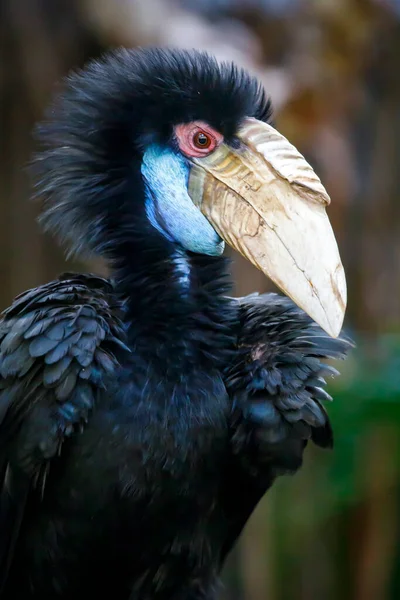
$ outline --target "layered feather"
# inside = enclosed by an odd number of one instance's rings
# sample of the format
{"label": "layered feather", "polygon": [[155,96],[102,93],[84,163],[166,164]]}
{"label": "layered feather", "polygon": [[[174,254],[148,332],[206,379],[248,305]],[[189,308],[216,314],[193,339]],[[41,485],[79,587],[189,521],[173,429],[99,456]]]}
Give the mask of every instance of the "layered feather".
{"label": "layered feather", "polygon": [[130,351],[125,343],[125,331],[120,319],[121,305],[113,296],[112,286],[104,279],[89,275],[66,274],[55,281],[21,294],[4,313],[0,325],[0,445],[1,466],[0,497],[0,588],[4,585],[23,518],[28,495],[35,491],[43,496],[52,459],[60,455],[64,441],[83,429],[95,407],[98,389],[105,387],[110,376],[115,374],[119,366],[118,357]]}
{"label": "layered feather", "polygon": [[238,343],[238,351],[226,379],[227,387],[234,400],[235,443],[239,454],[245,447],[254,446],[258,448],[256,461],[261,464],[265,461],[276,459],[276,466],[293,471],[300,466],[304,443],[299,443],[310,439],[322,447],[331,447],[333,443],[333,432],[323,403],[332,399],[325,390],[326,378],[336,376],[339,372],[325,361],[332,359],[343,359],[353,346],[352,342],[343,336],[337,339],[331,338],[288,298],[274,294],[259,295],[255,294],[241,299],[239,312],[241,325]]}

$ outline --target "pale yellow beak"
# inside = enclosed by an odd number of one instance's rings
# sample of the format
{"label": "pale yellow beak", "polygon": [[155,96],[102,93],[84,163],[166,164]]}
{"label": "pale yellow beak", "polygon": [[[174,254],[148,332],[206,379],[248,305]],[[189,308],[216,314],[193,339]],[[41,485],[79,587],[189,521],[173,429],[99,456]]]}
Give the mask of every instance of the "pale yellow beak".
{"label": "pale yellow beak", "polygon": [[240,147],[237,151],[223,144],[207,157],[194,159],[189,181],[189,195],[222,238],[268,276],[286,294],[327,332],[331,337],[337,337],[341,330],[346,307],[346,280],[337,245],[325,208],[330,202],[330,198],[318,177],[304,158],[288,140],[268,124],[249,118],[244,123],[239,133]]}

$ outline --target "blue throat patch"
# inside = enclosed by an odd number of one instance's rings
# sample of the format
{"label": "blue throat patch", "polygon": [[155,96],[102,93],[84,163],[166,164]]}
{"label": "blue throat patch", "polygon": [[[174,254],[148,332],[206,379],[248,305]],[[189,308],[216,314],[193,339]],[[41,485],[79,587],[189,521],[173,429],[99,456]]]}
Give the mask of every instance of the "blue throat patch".
{"label": "blue throat patch", "polygon": [[184,249],[196,253],[214,256],[222,255],[224,248],[224,242],[201,212],[193,203],[188,193],[189,167],[184,157],[169,148],[151,144],[144,153],[141,170],[146,186],[146,208],[147,216],[152,225],[168,240],[180,245]]}

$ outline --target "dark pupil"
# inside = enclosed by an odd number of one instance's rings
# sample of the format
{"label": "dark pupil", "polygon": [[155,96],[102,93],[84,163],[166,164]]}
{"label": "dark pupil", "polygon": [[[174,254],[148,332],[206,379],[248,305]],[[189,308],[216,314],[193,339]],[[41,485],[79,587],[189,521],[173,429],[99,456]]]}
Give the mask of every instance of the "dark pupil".
{"label": "dark pupil", "polygon": [[199,133],[197,137],[197,143],[200,145],[205,145],[208,143],[208,139],[206,135],[203,133]]}

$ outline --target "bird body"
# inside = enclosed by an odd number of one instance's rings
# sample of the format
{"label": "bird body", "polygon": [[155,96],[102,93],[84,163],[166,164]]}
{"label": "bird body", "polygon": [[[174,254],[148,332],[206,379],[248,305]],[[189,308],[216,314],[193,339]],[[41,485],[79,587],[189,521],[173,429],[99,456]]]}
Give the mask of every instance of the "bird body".
{"label": "bird body", "polygon": [[[231,113],[217,127],[229,138],[240,115],[265,114],[265,100],[250,79],[238,84],[236,71],[220,71],[212,85],[214,63],[205,58],[201,70],[191,55],[150,53],[144,56],[119,55],[108,64],[109,80],[99,65],[73,80],[58,118],[47,130],[51,146],[38,166],[44,173],[42,191],[49,201],[44,218],[64,238],[72,237],[76,249],[86,245],[110,259],[112,278],[70,273],[17,297],[0,322],[0,458],[1,479],[0,512],[0,598],[57,598],[61,600],[104,594],[127,600],[210,600],[217,595],[219,573],[224,561],[252,511],[278,475],[299,469],[308,439],[323,447],[332,445],[332,431],[321,401],[331,398],[323,391],[324,377],[337,374],[323,359],[343,357],[351,345],[343,338],[332,339],[288,298],[273,294],[236,299],[229,296],[228,263],[220,256],[222,241],[201,214],[194,214],[185,189],[189,172],[186,159],[165,143],[168,120],[179,125],[183,116],[174,114],[185,93],[190,110],[183,121],[198,119],[216,124],[215,105],[197,113],[197,93],[231,97]],[[160,84],[152,75],[164,66],[164,118],[156,117],[149,93]],[[129,107],[138,105],[130,86],[132,77],[147,105],[140,122]],[[173,104],[171,97],[182,73],[196,81],[192,102],[188,91],[180,87]],[[127,129],[136,122],[134,139]],[[148,123],[159,120],[155,130]]]}
{"label": "bird body", "polygon": [[[33,519],[26,517],[10,583],[14,593],[28,594],[31,585],[38,596],[58,589],[61,597],[73,597],[88,581],[88,589],[129,595],[129,584],[144,579],[137,591],[141,596],[154,593],[157,579],[171,590],[179,580],[176,571],[180,563],[188,575],[205,569],[204,551],[210,554],[210,531],[203,531],[204,521],[197,518],[205,514],[212,520],[223,464],[224,449],[228,441],[227,426],[228,396],[220,372],[208,358],[201,367],[196,361],[198,356],[190,356],[191,340],[175,339],[177,350],[166,360],[157,361],[150,351],[149,340],[143,340],[148,351],[142,359],[139,351],[132,353],[123,347],[119,348],[120,365],[111,367],[95,394],[87,393],[86,382],[91,381],[93,374],[75,383],[75,412],[69,405],[70,395],[56,416],[44,390],[41,405],[34,408],[29,418],[34,430],[20,432],[17,444],[20,454],[37,442],[41,448],[46,444],[56,455],[60,426],[67,433],[69,424],[85,415],[92,402],[96,404],[96,409],[79,436],[63,441],[60,456],[45,476],[46,492],[35,507]],[[79,290],[86,281],[81,276],[53,286],[53,302],[44,303],[44,310],[49,311],[62,300],[64,290]],[[38,326],[36,335],[25,341],[35,353],[34,340],[43,347],[35,352],[45,352],[49,328]],[[62,357],[50,366],[57,377],[62,378]],[[63,342],[62,338],[43,355],[45,362]],[[38,415],[43,412],[44,426],[38,441]],[[22,565],[33,566],[26,579],[20,577]],[[171,560],[173,573],[162,573],[163,563]],[[105,287],[104,302],[110,293],[108,284],[91,278]],[[90,350],[89,337],[82,346],[82,353]],[[91,330],[94,319],[88,318],[84,328]],[[173,564],[171,550],[175,546],[177,566]],[[67,315],[58,322],[70,323],[71,317]],[[86,363],[78,348],[76,359]],[[86,369],[96,371],[102,360],[94,368],[90,362]],[[23,352],[24,341],[22,337],[18,351]],[[30,472],[17,475],[28,480]],[[49,439],[55,425],[55,439]],[[82,297],[86,310],[91,306]]]}

